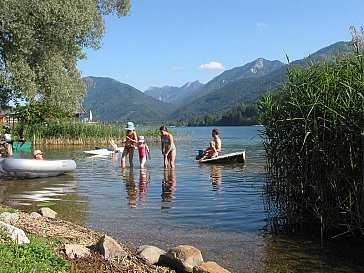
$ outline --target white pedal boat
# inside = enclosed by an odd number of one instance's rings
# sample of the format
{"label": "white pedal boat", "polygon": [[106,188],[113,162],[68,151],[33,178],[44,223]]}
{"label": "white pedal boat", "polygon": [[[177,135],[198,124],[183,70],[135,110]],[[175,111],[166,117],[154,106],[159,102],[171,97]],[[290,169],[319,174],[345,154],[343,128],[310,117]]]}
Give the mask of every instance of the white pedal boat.
{"label": "white pedal boat", "polygon": [[0,161],[0,170],[5,173],[17,178],[31,178],[48,177],[62,175],[62,174],[75,171],[77,166],[75,161],[71,159],[59,160],[38,160],[32,159],[10,158],[5,158]]}
{"label": "white pedal boat", "polygon": [[[103,156],[109,156],[115,153],[115,151],[113,149],[109,148],[101,148],[99,149],[84,151],[84,153],[92,155]],[[118,153],[122,153],[124,148],[122,147],[118,147]]]}
{"label": "white pedal boat", "polygon": [[[212,158],[205,159],[199,162],[200,163],[215,163],[220,164],[239,163],[245,163],[246,161],[246,154],[245,150],[243,151],[226,154]],[[197,156],[196,158],[197,160],[201,157]]]}

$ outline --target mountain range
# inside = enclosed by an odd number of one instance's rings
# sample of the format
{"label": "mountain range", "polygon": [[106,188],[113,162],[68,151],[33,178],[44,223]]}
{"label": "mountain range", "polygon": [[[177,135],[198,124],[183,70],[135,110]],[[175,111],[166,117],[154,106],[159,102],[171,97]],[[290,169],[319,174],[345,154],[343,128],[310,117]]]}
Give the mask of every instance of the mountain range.
{"label": "mountain range", "polygon": [[180,87],[167,86],[161,87],[151,87],[143,93],[131,86],[109,78],[89,77],[93,83],[89,88],[83,103],[84,109],[92,109],[94,119],[113,122],[118,121],[123,122],[130,120],[139,123],[157,123],[182,120],[191,117],[202,117],[206,115],[223,115],[240,103],[254,103],[265,93],[275,88],[287,79],[286,72],[290,65],[305,65],[310,62],[321,61],[330,61],[335,56],[340,53],[346,54],[350,52],[349,42],[339,42],[321,49],[306,58],[294,61],[289,64],[285,64],[279,61],[271,61],[261,58],[241,66],[225,71],[204,85],[198,81],[187,83]]}

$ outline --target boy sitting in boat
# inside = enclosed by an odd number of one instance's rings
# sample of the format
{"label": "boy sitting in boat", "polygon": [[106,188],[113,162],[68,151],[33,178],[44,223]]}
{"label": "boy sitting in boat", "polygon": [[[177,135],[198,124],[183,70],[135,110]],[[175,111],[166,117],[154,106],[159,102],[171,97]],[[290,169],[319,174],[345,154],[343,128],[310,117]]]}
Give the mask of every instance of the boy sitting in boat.
{"label": "boy sitting in boat", "polygon": [[209,148],[206,149],[203,156],[199,159],[199,163],[200,162],[205,159],[216,157],[218,156],[218,153],[216,147],[215,141],[210,141],[210,145]]}

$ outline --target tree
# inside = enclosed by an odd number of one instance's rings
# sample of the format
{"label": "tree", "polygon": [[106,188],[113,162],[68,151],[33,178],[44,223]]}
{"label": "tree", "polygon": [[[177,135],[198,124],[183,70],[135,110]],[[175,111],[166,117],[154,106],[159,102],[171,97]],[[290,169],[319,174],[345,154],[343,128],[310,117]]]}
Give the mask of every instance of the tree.
{"label": "tree", "polygon": [[38,100],[44,104],[66,112],[71,112],[75,110],[77,105],[86,92],[86,84],[82,81],[80,72],[77,68],[77,61],[86,57],[82,52],[82,48],[89,48],[98,49],[104,32],[104,24],[102,16],[115,12],[119,17],[127,15],[130,9],[130,0],[80,0],[74,1],[54,0],[50,1],[34,0],[1,0],[0,5],[0,101],[2,107],[12,99],[23,99],[31,104]]}

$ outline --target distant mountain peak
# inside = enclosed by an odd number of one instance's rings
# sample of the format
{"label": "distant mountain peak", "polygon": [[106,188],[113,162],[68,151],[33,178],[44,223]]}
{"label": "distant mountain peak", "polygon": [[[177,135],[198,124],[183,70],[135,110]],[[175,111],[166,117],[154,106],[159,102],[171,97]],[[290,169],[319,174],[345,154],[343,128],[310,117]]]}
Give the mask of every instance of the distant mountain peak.
{"label": "distant mountain peak", "polygon": [[258,58],[255,62],[255,63],[251,69],[249,70],[254,74],[255,74],[259,71],[258,70],[264,67],[264,63],[265,59],[263,58]]}
{"label": "distant mountain peak", "polygon": [[175,102],[185,95],[187,93],[192,93],[200,88],[204,86],[202,83],[197,80],[193,82],[188,82],[182,86],[181,87],[167,86],[167,85],[160,88],[156,87],[152,87],[145,91],[145,94],[152,97],[162,101],[170,103]]}

